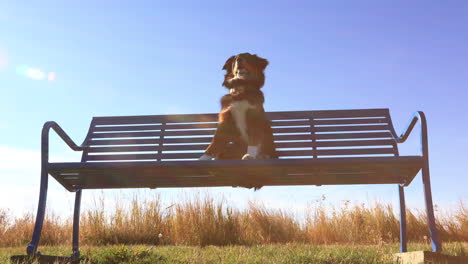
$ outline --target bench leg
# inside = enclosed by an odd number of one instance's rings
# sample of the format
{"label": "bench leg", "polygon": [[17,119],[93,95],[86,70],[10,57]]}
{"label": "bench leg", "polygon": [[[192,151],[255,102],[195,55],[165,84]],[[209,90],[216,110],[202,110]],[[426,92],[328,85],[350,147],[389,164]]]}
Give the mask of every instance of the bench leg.
{"label": "bench leg", "polygon": [[79,190],[76,192],[75,199],[74,213],[73,222],[73,230],[72,249],[73,253],[72,254],[72,258],[77,259],[80,257],[79,244],[79,231],[80,211],[82,191],[83,190]]}
{"label": "bench leg", "polygon": [[400,253],[407,252],[407,242],[406,213],[405,199],[404,190],[403,186],[398,186],[399,193],[400,213]]}
{"label": "bench leg", "polygon": [[37,212],[35,225],[34,229],[31,243],[28,245],[26,250],[28,255],[37,255],[37,249],[41,234],[45,215],[46,203],[47,198],[48,180],[48,174],[45,168],[41,168],[41,172],[40,193],[39,197],[38,208]]}
{"label": "bench leg", "polygon": [[432,195],[431,191],[430,178],[429,167],[427,162],[422,169],[422,176],[424,188],[425,202],[426,209],[428,220],[429,229],[432,247],[432,252],[442,252],[442,246],[439,239],[437,231],[433,207]]}

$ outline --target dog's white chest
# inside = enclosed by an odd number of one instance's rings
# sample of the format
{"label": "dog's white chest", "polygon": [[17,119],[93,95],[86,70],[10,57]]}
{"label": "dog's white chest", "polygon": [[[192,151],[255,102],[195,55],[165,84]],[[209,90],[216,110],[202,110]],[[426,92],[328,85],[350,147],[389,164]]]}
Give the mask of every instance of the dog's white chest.
{"label": "dog's white chest", "polygon": [[230,111],[240,132],[243,139],[247,142],[248,142],[247,128],[246,119],[246,112],[250,109],[256,108],[255,107],[255,106],[251,104],[246,100],[241,100],[243,101],[238,101],[231,103],[230,107]]}

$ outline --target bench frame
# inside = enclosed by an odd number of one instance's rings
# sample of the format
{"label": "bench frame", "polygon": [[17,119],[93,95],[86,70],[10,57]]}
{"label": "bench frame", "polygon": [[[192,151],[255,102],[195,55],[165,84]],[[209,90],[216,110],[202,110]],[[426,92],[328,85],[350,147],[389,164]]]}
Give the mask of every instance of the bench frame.
{"label": "bench frame", "polygon": [[[45,123],[42,130],[41,143],[41,169],[40,192],[36,220],[31,242],[27,247],[27,253],[29,257],[38,257],[42,255],[37,251],[43,225],[45,214],[48,184],[49,168],[49,138],[50,130],[53,129],[64,142],[74,151],[84,151],[89,147],[85,144],[86,138],[82,145],[77,145],[56,122],[50,121]],[[420,136],[421,151],[420,156],[423,160],[422,171],[422,179],[424,187],[424,196],[432,249],[433,252],[442,252],[442,246],[436,228],[436,224],[433,207],[431,188],[430,182],[429,161],[427,125],[426,117],[422,111],[415,112],[406,128],[399,137],[392,127],[390,131],[396,143],[400,144],[405,142],[415,126],[419,122],[421,127]],[[72,251],[71,259],[76,260],[80,258],[79,243],[79,230],[80,210],[82,190],[75,190],[75,200],[73,222],[73,228]],[[400,252],[407,252],[406,215],[404,189],[404,184],[398,184],[400,212]],[[215,163],[220,161],[209,161]]]}

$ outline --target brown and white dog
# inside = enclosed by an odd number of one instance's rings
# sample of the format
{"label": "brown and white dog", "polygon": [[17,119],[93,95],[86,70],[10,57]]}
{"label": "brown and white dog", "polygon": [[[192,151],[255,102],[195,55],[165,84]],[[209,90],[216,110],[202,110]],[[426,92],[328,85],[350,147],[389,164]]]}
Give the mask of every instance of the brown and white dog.
{"label": "brown and white dog", "polygon": [[222,159],[254,159],[277,158],[278,156],[275,149],[272,130],[269,121],[266,117],[263,106],[264,100],[263,92],[259,89],[263,87],[265,80],[264,70],[268,64],[267,60],[248,53],[242,53],[231,57],[226,62],[222,69],[227,71],[224,77],[223,86],[229,89],[229,94],[224,95],[221,100],[222,109],[219,115],[219,122],[217,130],[212,141],[206,150],[204,155],[200,157],[200,160]]}

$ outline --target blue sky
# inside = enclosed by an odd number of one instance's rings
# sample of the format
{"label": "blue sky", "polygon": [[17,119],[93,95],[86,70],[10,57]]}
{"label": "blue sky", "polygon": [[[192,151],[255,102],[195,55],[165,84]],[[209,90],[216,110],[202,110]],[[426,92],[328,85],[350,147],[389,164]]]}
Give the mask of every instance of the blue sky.
{"label": "blue sky", "polygon": [[[442,207],[451,207],[460,200],[467,200],[468,119],[465,114],[468,95],[468,3],[464,1],[295,1],[225,1],[203,2],[172,1],[168,3],[153,1],[0,1],[0,174],[1,184],[0,207],[8,207],[15,211],[35,210],[39,179],[40,132],[44,121],[56,120],[75,141],[81,144],[92,116],[185,113],[210,113],[219,111],[219,99],[226,91],[221,85],[223,74],[221,67],[229,56],[242,52],[251,52],[268,59],[270,63],[266,71],[266,110],[272,111],[371,108],[390,108],[397,131],[404,129],[413,111],[422,110],[427,114],[429,125],[430,155],[434,201]],[[265,188],[258,192],[228,188],[210,189],[214,195],[223,195],[241,205],[249,199],[258,199],[275,206],[287,208],[304,204],[325,195],[333,202],[349,199],[358,203],[375,200],[397,203],[397,186],[278,187]],[[58,208],[70,207],[72,197],[52,180],[49,201]],[[52,160],[79,160],[79,155],[70,152],[56,137],[52,137]],[[423,198],[421,180],[419,176],[407,190],[408,204],[422,208]],[[159,193],[168,201],[197,190],[147,190],[145,193]],[[416,133],[401,149],[402,154],[419,154],[418,137]],[[91,197],[102,192],[87,191],[84,198]],[[132,191],[118,191],[127,195]]]}

